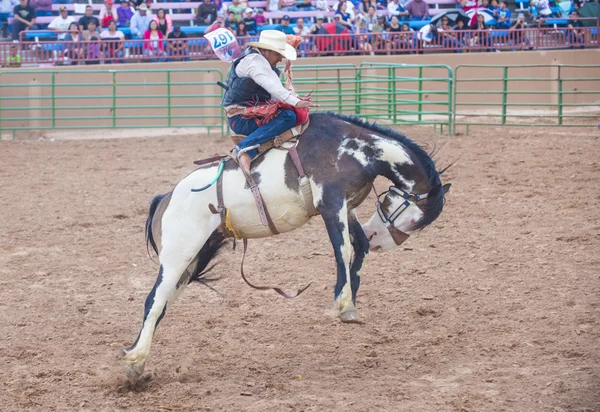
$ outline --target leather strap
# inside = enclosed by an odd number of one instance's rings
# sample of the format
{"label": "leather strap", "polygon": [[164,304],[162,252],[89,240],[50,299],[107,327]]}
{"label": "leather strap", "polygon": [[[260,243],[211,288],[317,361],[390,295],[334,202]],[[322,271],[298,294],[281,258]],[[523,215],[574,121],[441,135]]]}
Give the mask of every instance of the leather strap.
{"label": "leather strap", "polygon": [[298,154],[296,146],[291,146],[293,147],[287,148],[287,149],[294,164],[299,173],[299,178],[305,177],[305,173]]}
{"label": "leather strap", "polygon": [[246,174],[244,170],[240,167],[243,172],[250,187],[252,193],[254,197],[257,208],[261,222],[265,226],[269,227],[269,230],[275,235],[280,233],[276,228],[269,213],[268,209],[261,194],[258,186],[250,174]]}
{"label": "leather strap", "polygon": [[304,207],[310,217],[315,216],[319,214],[317,210],[314,205],[314,200],[310,183],[308,179],[305,174],[296,146],[291,147],[286,149],[299,174],[299,184],[304,202]]}
{"label": "leather strap", "polygon": [[216,162],[228,156],[217,155],[219,154],[215,155],[215,156],[208,158],[195,161],[193,163],[197,165],[203,165]]}
{"label": "leather strap", "polygon": [[298,290],[295,295],[290,295],[282,290],[282,289],[278,287],[266,286],[256,286],[249,282],[245,275],[244,270],[244,263],[247,251],[247,246],[248,242],[246,237],[243,240],[243,257],[241,262],[240,271],[242,277],[246,284],[255,289],[260,290],[273,290],[282,296],[288,299],[293,299],[297,297],[305,291],[312,283],[310,283],[304,287]]}

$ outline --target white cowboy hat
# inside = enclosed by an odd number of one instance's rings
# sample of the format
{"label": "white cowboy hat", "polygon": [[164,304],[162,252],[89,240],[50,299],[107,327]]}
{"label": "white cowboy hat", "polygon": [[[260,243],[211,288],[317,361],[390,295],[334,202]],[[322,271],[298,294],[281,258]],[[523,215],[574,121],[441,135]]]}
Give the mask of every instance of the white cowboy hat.
{"label": "white cowboy hat", "polygon": [[275,51],[280,54],[285,58],[289,60],[296,60],[297,56],[296,50],[286,42],[286,35],[282,32],[275,30],[265,30],[261,32],[258,42],[248,42],[246,46]]}

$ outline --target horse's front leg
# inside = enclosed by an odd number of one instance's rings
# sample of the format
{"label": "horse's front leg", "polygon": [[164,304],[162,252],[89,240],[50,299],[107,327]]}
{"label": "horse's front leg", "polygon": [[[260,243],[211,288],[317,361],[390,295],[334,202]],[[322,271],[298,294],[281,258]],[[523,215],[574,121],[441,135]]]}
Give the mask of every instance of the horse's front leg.
{"label": "horse's front leg", "polygon": [[333,247],[337,265],[337,280],[334,291],[334,307],[338,311],[340,319],[345,322],[357,322],[358,316],[354,303],[352,289],[352,284],[350,274],[350,266],[352,247],[350,240],[347,204],[345,199],[336,198],[326,200],[320,208],[320,212],[324,220],[329,237]]}
{"label": "horse's front leg", "polygon": [[353,210],[349,214],[349,229],[352,245],[354,252],[354,257],[350,269],[350,274],[352,294],[353,303],[356,305],[356,297],[360,284],[360,271],[363,265],[365,258],[369,251],[369,241]]}

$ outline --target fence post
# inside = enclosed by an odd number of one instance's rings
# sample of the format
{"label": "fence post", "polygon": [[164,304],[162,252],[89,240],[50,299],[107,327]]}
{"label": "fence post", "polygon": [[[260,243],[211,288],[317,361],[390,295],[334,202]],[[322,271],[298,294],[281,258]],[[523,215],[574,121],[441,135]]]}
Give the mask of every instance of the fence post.
{"label": "fence post", "polygon": [[360,109],[361,101],[362,83],[362,67],[358,67],[358,68],[355,67],[356,80],[355,85],[355,113],[356,115],[360,115],[361,110]]}
{"label": "fence post", "polygon": [[558,125],[562,125],[563,123],[563,82],[561,76],[561,65],[559,65],[558,68],[558,74],[557,78],[558,84]]}
{"label": "fence post", "polygon": [[342,87],[340,79],[340,70],[338,67],[337,71],[337,75],[338,95],[338,112],[341,113],[342,113]]}
{"label": "fence post", "polygon": [[116,79],[116,71],[112,70],[112,81],[113,85],[112,90],[112,120],[113,128],[116,128],[116,90],[117,86]]}
{"label": "fence post", "polygon": [[503,71],[503,84],[502,105],[502,124],[505,125],[506,123],[507,101],[507,97],[508,93],[507,89],[508,83],[508,66],[504,66]]}
{"label": "fence post", "polygon": [[54,70],[51,75],[51,100],[52,120],[52,128],[54,129],[56,126],[56,120],[55,99],[55,76],[56,72]]}
{"label": "fence post", "polygon": [[396,124],[397,122],[397,100],[396,81],[396,67],[392,68],[392,86],[393,86],[390,90],[393,94],[392,93],[393,111],[393,123]]}
{"label": "fence post", "polygon": [[[171,76],[171,71],[167,69],[167,100],[168,120],[168,127],[171,127]],[[209,129],[210,131],[210,126]]]}
{"label": "fence post", "polygon": [[422,85],[423,83],[422,78],[423,72],[423,68],[421,65],[419,68],[418,94],[418,121],[421,122],[422,120],[422,94],[423,96],[422,89]]}
{"label": "fence post", "polygon": [[387,99],[388,97],[388,120],[391,120],[392,114],[392,98],[390,92],[392,88],[391,76],[392,70],[392,66],[388,67],[388,85],[387,90],[388,94]]}

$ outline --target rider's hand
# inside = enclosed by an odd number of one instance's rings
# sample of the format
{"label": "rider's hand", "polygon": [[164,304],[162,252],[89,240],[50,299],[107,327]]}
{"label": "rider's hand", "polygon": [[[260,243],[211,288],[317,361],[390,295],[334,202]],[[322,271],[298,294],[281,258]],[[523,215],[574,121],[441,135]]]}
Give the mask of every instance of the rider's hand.
{"label": "rider's hand", "polygon": [[320,107],[320,105],[311,101],[308,101],[302,100],[298,102],[295,107],[300,108],[307,108]]}

